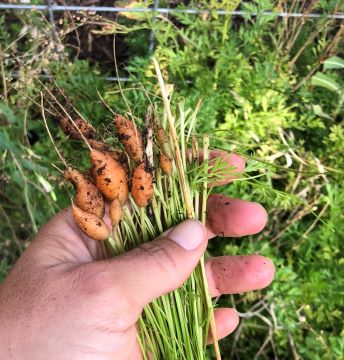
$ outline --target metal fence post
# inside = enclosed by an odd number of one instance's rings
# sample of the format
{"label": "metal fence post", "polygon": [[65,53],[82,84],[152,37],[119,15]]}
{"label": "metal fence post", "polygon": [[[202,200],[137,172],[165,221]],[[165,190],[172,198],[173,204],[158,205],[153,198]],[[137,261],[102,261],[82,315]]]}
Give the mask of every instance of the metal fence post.
{"label": "metal fence post", "polygon": [[[149,37],[149,46],[148,51],[149,49],[149,53],[152,53],[154,49],[155,37],[154,29],[152,27]],[[153,9],[154,13],[153,19],[153,23],[155,23],[156,17],[156,13],[159,6],[160,1],[158,0],[154,0],[154,5]]]}
{"label": "metal fence post", "polygon": [[52,0],[47,0],[48,10],[49,15],[49,19],[51,26],[51,35],[55,53],[57,54],[59,53],[58,44],[58,39],[56,31],[56,26],[54,16]]}

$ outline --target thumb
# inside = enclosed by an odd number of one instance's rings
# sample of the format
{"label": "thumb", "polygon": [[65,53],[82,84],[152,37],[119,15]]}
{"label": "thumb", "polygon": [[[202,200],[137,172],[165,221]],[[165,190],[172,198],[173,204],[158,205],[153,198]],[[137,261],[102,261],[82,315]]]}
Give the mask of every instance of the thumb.
{"label": "thumb", "polygon": [[207,245],[207,235],[205,226],[200,222],[196,220],[186,220],[163,234],[155,240],[144,244],[137,248],[113,259],[107,261],[107,264],[118,280],[117,284],[133,305],[137,305],[141,309],[147,304],[156,298],[179,287],[191,274],[205,250]]}

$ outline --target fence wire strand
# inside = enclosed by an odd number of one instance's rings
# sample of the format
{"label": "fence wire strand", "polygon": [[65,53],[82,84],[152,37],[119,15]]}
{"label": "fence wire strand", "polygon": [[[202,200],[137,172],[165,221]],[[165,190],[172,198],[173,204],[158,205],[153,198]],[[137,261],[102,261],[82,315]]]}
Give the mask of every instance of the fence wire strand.
{"label": "fence wire strand", "polygon": [[[265,12],[250,12],[238,10],[233,11],[221,10],[215,10],[213,11],[189,8],[183,9],[159,8],[160,0],[154,0],[153,7],[141,8],[128,8],[120,7],[98,6],[54,5],[51,0],[47,0],[46,5],[20,4],[8,4],[0,3],[0,10],[15,10],[38,11],[48,11],[50,24],[51,24],[51,35],[54,47],[54,51],[58,54],[58,39],[54,15],[54,11],[70,11],[95,13],[99,12],[120,13],[154,13],[153,21],[155,21],[157,14],[196,14],[194,15],[216,13],[217,15],[248,16],[270,16],[286,18],[299,18],[303,17],[308,18],[323,18],[343,20],[344,18],[344,14],[340,13],[330,14],[311,13],[307,14],[301,13],[275,12],[263,11]],[[130,82],[135,80],[128,77],[106,77],[104,80],[118,82]],[[149,42],[148,49],[150,53],[154,51],[154,45],[155,41],[154,30],[151,30],[149,37]],[[52,80],[51,75],[41,74],[39,78]],[[20,78],[19,73],[14,72],[10,75],[14,78]]]}
{"label": "fence wire strand", "polygon": [[[135,13],[150,13],[152,12],[164,14],[176,14],[180,13],[185,14],[209,14],[214,12],[219,15],[248,16],[246,15],[255,16],[267,16],[284,17],[288,18],[292,17],[319,18],[340,19],[344,19],[344,14],[340,13],[331,14],[309,13],[310,14],[299,13],[277,12],[264,11],[262,12],[250,12],[238,10],[234,11],[220,10],[215,10],[213,11],[189,8],[183,9],[161,8],[129,8],[119,7],[97,6],[85,6],[63,5],[51,5],[50,10],[53,11],[69,11],[92,12],[128,13],[130,12]],[[18,4],[8,4],[0,3],[0,10],[21,10],[42,11],[49,10],[49,5]]]}

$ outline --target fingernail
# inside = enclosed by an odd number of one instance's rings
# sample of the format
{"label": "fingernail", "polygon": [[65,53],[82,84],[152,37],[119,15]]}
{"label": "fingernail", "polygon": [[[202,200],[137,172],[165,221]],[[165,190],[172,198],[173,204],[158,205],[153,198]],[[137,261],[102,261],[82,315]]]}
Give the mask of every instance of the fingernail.
{"label": "fingernail", "polygon": [[186,220],[175,227],[173,229],[168,235],[168,238],[176,243],[186,250],[193,250],[197,248],[205,239],[205,230],[204,225],[200,222],[196,220],[190,220]]}

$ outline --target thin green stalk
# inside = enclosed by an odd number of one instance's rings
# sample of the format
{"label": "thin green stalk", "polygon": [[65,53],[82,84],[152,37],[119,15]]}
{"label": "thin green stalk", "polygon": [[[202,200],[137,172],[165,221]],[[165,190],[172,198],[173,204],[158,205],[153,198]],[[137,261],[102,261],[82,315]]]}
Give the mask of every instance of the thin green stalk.
{"label": "thin green stalk", "polygon": [[125,249],[129,249],[130,247],[131,246],[127,244],[134,244],[135,242],[133,235],[130,230],[130,226],[127,223],[125,218],[124,217],[124,221],[121,222],[120,227],[120,231],[124,233],[125,235],[125,237],[123,243]]}
{"label": "thin green stalk", "polygon": [[119,228],[117,225],[117,227],[110,237],[108,238],[107,243],[108,247],[112,254],[117,255],[121,254],[121,253],[125,252],[125,248],[123,243],[121,240],[119,233]]}
{"label": "thin green stalk", "polygon": [[181,139],[180,142],[182,159],[184,170],[185,172],[186,170],[186,158],[185,139],[185,119],[184,102],[180,102],[179,104],[180,120],[180,135]]}
{"label": "thin green stalk", "polygon": [[201,216],[201,220],[205,225],[206,217],[206,206],[208,194],[208,185],[207,176],[209,169],[209,139],[208,135],[204,135],[203,140],[203,160],[204,174],[206,175],[205,179],[203,183],[202,196],[202,207]]}
{"label": "thin green stalk", "polygon": [[[195,339],[196,337],[198,343],[197,346],[197,350],[200,351],[203,349],[202,324],[201,326],[200,322],[199,313],[199,308],[198,297],[196,294],[196,285],[195,276],[191,276],[190,279],[190,287],[192,292],[194,296],[193,295],[192,307],[194,315],[193,317],[195,320],[194,328],[195,334]],[[200,356],[200,353],[198,353],[198,356]]]}
{"label": "thin green stalk", "polygon": [[[220,351],[217,339],[216,327],[212,301],[208,288],[208,284],[206,276],[204,254],[200,260],[201,272],[204,286],[205,294],[205,298],[209,313],[210,318],[209,318],[212,336],[217,360],[221,359]],[[203,157],[204,173],[206,174],[208,173],[209,165],[208,161],[209,159],[209,137],[206,135],[204,135],[203,140]],[[206,221],[206,206],[208,194],[208,183],[206,177],[203,184],[202,199],[202,205],[201,220],[205,225]]]}
{"label": "thin green stalk", "polygon": [[344,100],[344,91],[339,94],[339,99],[338,104],[333,114],[333,118],[335,119],[341,110],[342,106],[343,108]]}
{"label": "thin green stalk", "polygon": [[27,209],[31,222],[34,233],[37,233],[38,229],[33,213],[29,197],[28,181],[27,178],[24,173],[22,168],[17,159],[13,153],[11,153],[12,157],[17,168],[19,172],[22,177],[24,186],[24,196]]}
{"label": "thin green stalk", "polygon": [[221,46],[218,58],[215,65],[214,77],[213,90],[217,90],[219,75],[219,62],[222,58],[221,54],[223,53],[224,45],[228,38],[228,30],[229,22],[231,17],[230,15],[226,15],[225,22],[222,31],[222,37]]}
{"label": "thin green stalk", "polygon": [[153,196],[152,203],[152,207],[155,218],[156,224],[160,233],[164,232],[163,231],[163,227],[161,221],[159,205],[158,206],[157,200],[155,196]]}
{"label": "thin green stalk", "polygon": [[4,102],[7,106],[8,104],[8,94],[6,77],[4,65],[3,58],[3,52],[0,44],[0,69],[2,77],[3,89],[3,94]]}
{"label": "thin green stalk", "polygon": [[[168,216],[167,209],[167,205],[165,201],[164,193],[164,189],[162,185],[162,176],[161,171],[159,168],[156,173],[156,187],[159,191],[159,195],[160,197],[159,199],[162,204],[162,207],[165,221],[167,222]],[[165,188],[166,190],[166,187]]]}
{"label": "thin green stalk", "polygon": [[188,143],[192,132],[194,129],[196,124],[197,116],[199,110],[202,103],[202,98],[199,98],[196,105],[194,110],[191,116],[189,128],[186,138],[186,143]]}
{"label": "thin green stalk", "polygon": [[107,241],[108,248],[110,252],[111,256],[112,257],[113,257],[119,254],[120,252],[117,251],[116,245],[112,237],[110,236]]}
{"label": "thin green stalk", "polygon": [[133,221],[132,216],[127,206],[124,206],[123,209],[125,224],[128,220],[128,224],[133,235],[137,238],[139,238],[139,234],[138,233],[135,225]]}

